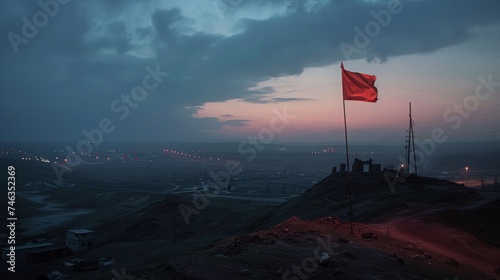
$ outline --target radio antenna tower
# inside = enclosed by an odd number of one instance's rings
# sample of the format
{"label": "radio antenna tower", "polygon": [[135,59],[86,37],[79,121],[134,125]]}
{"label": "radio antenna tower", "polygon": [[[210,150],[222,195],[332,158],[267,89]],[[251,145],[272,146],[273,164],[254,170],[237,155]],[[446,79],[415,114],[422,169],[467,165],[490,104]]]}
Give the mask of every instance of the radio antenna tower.
{"label": "radio antenna tower", "polygon": [[412,118],[411,101],[409,104],[409,124],[407,145],[406,145],[408,169],[407,171],[410,172],[410,160],[411,150],[413,149],[413,161],[415,175],[417,175],[416,153],[415,144],[415,138],[414,131],[413,126],[414,128],[414,122]]}

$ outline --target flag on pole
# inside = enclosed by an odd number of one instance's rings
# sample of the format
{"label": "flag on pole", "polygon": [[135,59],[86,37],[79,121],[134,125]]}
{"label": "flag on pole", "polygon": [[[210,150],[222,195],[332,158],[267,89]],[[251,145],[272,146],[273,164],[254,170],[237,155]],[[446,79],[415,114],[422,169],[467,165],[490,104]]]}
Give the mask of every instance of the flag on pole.
{"label": "flag on pole", "polygon": [[375,86],[376,76],[374,75],[362,74],[364,73],[351,72],[344,69],[343,63],[341,64],[342,72],[342,77],[343,99],[346,100],[351,100],[369,102],[377,102],[378,98],[378,91]]}
{"label": "flag on pole", "polygon": [[349,155],[347,131],[347,126],[345,104],[345,100],[352,100],[368,102],[376,102],[378,99],[378,91],[375,86],[376,76],[360,73],[348,71],[344,69],[343,63],[341,64],[342,78],[343,98],[344,120],[346,151],[347,172],[349,177],[348,190],[349,188],[349,210],[351,234],[352,236],[353,234],[352,201],[351,196],[352,178],[349,171]]}

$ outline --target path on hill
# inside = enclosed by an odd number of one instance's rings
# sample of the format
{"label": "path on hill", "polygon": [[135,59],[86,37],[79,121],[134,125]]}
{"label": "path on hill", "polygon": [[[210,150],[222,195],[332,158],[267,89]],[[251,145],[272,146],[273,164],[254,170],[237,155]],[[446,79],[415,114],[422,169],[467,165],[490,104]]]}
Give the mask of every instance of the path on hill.
{"label": "path on hill", "polygon": [[492,246],[463,231],[455,229],[439,223],[436,216],[424,215],[419,215],[412,217],[395,217],[386,222],[368,225],[377,228],[390,228],[390,236],[415,247],[420,247],[425,251],[440,255],[457,260],[459,264],[469,265],[487,273],[493,274],[495,269],[500,268],[500,249]]}

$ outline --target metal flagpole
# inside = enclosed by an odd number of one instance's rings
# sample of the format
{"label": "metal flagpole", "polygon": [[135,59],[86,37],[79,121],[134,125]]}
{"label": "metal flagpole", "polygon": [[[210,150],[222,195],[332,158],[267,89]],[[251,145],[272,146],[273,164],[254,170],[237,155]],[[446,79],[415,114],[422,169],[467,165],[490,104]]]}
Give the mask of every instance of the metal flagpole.
{"label": "metal flagpole", "polygon": [[350,172],[349,155],[348,145],[347,130],[346,116],[345,103],[344,97],[343,96],[343,101],[344,121],[345,133],[346,153],[347,169],[348,181],[348,185],[349,205],[350,225],[351,236],[352,234],[353,236],[353,230],[352,209],[352,203],[351,194],[352,180]]}

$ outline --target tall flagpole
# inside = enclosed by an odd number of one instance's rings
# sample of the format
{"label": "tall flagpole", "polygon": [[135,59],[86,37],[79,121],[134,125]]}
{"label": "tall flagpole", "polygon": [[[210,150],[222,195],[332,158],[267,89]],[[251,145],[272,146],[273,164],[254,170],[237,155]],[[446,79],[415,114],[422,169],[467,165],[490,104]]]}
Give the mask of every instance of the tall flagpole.
{"label": "tall flagpole", "polygon": [[353,236],[353,226],[352,213],[352,209],[351,190],[352,180],[350,172],[349,153],[348,145],[347,130],[346,115],[345,104],[345,100],[342,96],[343,102],[344,121],[345,133],[346,154],[347,167],[348,183],[349,207],[350,225],[351,236],[352,234]]}
{"label": "tall flagpole", "polygon": [[[373,75],[369,75],[361,73],[351,72],[344,69],[343,63],[341,64],[342,78],[343,105],[345,136],[347,169],[348,183],[350,226],[351,235],[353,235],[353,224],[352,201],[352,188],[353,182],[352,175],[350,171],[349,152],[348,146],[347,127],[345,103],[346,98],[349,100],[355,100],[369,102],[376,102],[378,93],[377,89],[374,85],[377,78]],[[347,89],[343,87],[347,85]]]}

